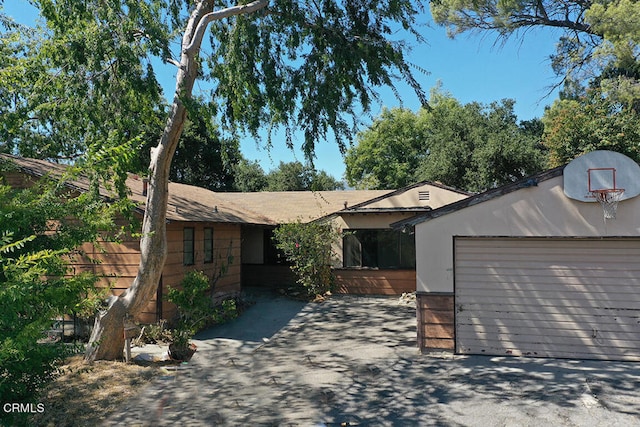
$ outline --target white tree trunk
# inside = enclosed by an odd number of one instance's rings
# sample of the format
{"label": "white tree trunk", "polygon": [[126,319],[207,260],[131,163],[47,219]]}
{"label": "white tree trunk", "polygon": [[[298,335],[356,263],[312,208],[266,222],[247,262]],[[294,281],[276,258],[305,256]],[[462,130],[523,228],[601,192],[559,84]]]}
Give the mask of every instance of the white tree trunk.
{"label": "white tree trunk", "polygon": [[269,0],[258,0],[248,4],[213,12],[214,0],[200,0],[190,16],[183,36],[181,56],[176,78],[176,89],[170,115],[158,145],[153,149],[149,169],[149,186],[142,228],[142,236],[140,244],[141,257],[137,275],[132,284],[122,295],[111,299],[107,310],[97,316],[88,347],[85,354],[85,361],[122,359],[124,340],[123,322],[126,315],[136,316],[146,307],[156,293],[167,255],[166,234],[166,216],[168,197],[168,187],[170,166],[187,116],[187,110],[184,101],[190,98],[197,75],[197,61],[203,37],[209,22],[240,14],[251,13],[267,6]]}

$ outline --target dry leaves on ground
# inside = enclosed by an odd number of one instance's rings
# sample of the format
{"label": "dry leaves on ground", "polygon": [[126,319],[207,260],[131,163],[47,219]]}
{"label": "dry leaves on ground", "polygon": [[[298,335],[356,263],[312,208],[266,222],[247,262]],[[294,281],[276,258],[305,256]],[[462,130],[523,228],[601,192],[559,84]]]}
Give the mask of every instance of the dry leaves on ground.
{"label": "dry leaves on ground", "polygon": [[69,358],[62,368],[64,372],[45,389],[38,401],[44,404],[45,409],[43,413],[34,415],[29,421],[30,425],[45,426],[79,426],[98,425],[111,414],[118,411],[125,401],[135,396],[139,390],[155,376],[161,373],[160,367],[155,365],[145,366],[120,362],[97,361],[89,365],[84,363],[81,356],[76,356]]}

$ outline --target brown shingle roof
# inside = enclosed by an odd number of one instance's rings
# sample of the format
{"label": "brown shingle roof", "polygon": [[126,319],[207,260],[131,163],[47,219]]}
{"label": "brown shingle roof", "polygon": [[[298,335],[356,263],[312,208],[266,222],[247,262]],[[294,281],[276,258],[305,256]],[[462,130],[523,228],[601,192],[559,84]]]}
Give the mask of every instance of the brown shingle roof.
{"label": "brown shingle roof", "polygon": [[[174,221],[220,222],[262,224],[273,224],[272,220],[255,212],[243,208],[229,201],[219,199],[215,192],[199,187],[175,183],[169,183],[169,199],[167,213],[167,220]],[[11,161],[24,173],[31,176],[40,177],[50,174],[55,177],[62,177],[67,169],[67,166],[36,159],[28,159],[0,153],[0,158]],[[125,183],[130,191],[130,198],[138,205],[139,209],[144,209],[146,198],[143,194],[143,179],[130,173]],[[81,191],[89,191],[89,179],[84,176],[78,176],[66,182],[68,187]],[[101,185],[100,192],[103,197],[114,198],[116,193]]]}
{"label": "brown shingle roof", "polygon": [[[169,183],[169,199],[166,219],[173,221],[221,222],[273,225],[299,220],[306,221],[314,220],[344,209],[346,204],[352,206],[392,193],[392,190],[371,190],[271,192],[233,193],[214,192],[200,187],[176,183]],[[38,177],[50,174],[57,177],[62,177],[68,166],[42,160],[23,158],[0,153],[0,157],[11,161],[26,174]],[[130,173],[125,183],[130,191],[130,199],[136,203],[140,209],[144,209],[146,198],[143,194],[143,179]],[[82,175],[66,182],[69,187],[82,191],[89,190],[89,180]],[[102,186],[100,190],[102,197],[115,198],[114,192]]]}
{"label": "brown shingle roof", "polygon": [[246,193],[215,193],[219,200],[231,203],[249,211],[260,212],[276,223],[287,223],[299,220],[303,222],[310,221],[335,213],[345,208],[345,203],[349,206],[357,205],[371,199],[392,193],[392,190],[345,190],[341,191],[315,191],[260,192]]}

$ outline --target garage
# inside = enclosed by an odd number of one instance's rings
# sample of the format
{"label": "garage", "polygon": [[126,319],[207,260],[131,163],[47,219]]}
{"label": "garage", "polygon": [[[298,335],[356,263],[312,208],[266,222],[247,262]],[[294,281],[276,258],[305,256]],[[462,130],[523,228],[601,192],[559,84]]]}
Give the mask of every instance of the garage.
{"label": "garage", "polygon": [[455,349],[460,354],[519,355],[539,357],[610,359],[640,361],[640,249],[640,239],[628,238],[506,238],[456,237],[454,241],[455,255]]}
{"label": "garage", "polygon": [[640,165],[623,154],[607,151],[593,151],[571,161],[568,165],[554,168],[501,187],[497,187],[393,225],[407,232],[415,232],[416,258],[417,342],[422,353],[436,352],[586,359],[640,361],[640,196]]}

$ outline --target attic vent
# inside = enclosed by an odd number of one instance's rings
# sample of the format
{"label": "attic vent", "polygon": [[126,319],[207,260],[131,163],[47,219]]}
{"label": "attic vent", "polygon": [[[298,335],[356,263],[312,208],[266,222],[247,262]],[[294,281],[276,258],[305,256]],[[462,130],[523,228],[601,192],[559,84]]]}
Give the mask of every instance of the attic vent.
{"label": "attic vent", "polygon": [[427,189],[427,191],[419,191],[418,193],[418,197],[420,201],[426,201],[430,200],[430,193]]}

